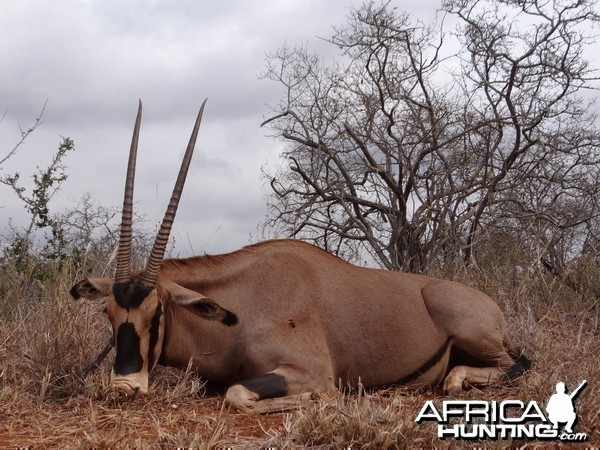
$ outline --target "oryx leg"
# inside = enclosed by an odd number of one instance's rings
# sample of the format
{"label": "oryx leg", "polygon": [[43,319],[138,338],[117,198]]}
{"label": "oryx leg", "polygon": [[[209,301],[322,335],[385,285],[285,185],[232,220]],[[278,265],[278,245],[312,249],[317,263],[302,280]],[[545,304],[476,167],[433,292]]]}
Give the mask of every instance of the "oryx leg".
{"label": "oryx leg", "polygon": [[510,371],[515,376],[525,371],[528,367],[516,367],[522,364],[528,364],[529,360],[521,361],[515,361],[507,352],[502,336],[488,329],[488,334],[484,337],[480,335],[478,339],[461,339],[460,337],[455,340],[455,345],[469,355],[481,362],[486,367],[473,367],[466,365],[454,366],[447,375],[443,384],[444,391],[453,395],[459,394],[465,386],[470,385],[484,386],[512,378]]}
{"label": "oryx leg", "polygon": [[225,401],[239,411],[261,413],[293,409],[312,399],[316,399],[317,394],[327,388],[323,386],[315,385],[314,380],[307,371],[297,366],[285,365],[279,367],[271,372],[256,377],[241,381],[229,387],[225,395]]}
{"label": "oryx leg", "polygon": [[488,385],[500,381],[505,378],[505,370],[493,367],[484,367],[456,366],[449,372],[444,381],[443,389],[447,394],[456,395],[461,393],[465,385]]}
{"label": "oryx leg", "polygon": [[498,306],[485,294],[463,285],[449,282],[439,282],[423,289],[423,297],[431,317],[452,339],[452,346],[461,350],[472,360],[477,361],[477,368],[466,365],[458,365],[451,369],[444,380],[443,387],[444,391],[453,394],[460,393],[465,385],[486,385],[518,376],[529,368],[530,362],[511,346],[506,337],[504,319]]}

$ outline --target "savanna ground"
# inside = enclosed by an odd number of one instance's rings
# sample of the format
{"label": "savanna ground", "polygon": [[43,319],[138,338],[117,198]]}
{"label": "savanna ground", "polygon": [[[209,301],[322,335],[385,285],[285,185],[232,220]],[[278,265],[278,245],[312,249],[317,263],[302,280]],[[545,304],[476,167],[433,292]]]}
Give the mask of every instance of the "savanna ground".
{"label": "savanna ground", "polygon": [[523,448],[600,447],[600,347],[599,308],[597,295],[582,297],[557,279],[538,273],[524,274],[517,270],[493,271],[471,270],[454,277],[477,287],[493,296],[504,311],[511,336],[535,362],[534,369],[515,383],[481,390],[474,388],[463,395],[466,399],[500,400],[508,399],[533,400],[545,405],[557,381],[565,381],[570,389],[584,379],[588,380],[588,386],[577,399],[576,406],[579,419],[574,431],[588,433],[587,443],[572,444],[526,440],[507,442],[438,440],[434,423],[415,424],[415,419],[426,400],[440,401],[445,398],[438,388],[416,393],[399,388],[320,399],[296,411],[262,415],[246,415],[230,410],[223,405],[222,394],[208,393],[201,378],[190,370],[158,367],[151,376],[150,395],[125,402],[111,391],[109,372],[114,353],[110,353],[98,369],[83,379],[81,375],[109,340],[110,330],[101,302],[72,301],[67,291],[80,276],[68,267],[50,273],[27,266],[18,269],[5,264],[0,276],[0,448],[28,447],[33,448],[301,448]]}

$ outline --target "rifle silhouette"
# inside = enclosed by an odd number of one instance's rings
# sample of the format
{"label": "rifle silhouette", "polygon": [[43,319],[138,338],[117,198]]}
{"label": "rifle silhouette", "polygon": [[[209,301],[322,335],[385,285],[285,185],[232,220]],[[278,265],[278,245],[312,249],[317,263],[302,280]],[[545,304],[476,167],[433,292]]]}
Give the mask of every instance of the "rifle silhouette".
{"label": "rifle silhouette", "polygon": [[587,384],[587,380],[583,380],[579,385],[578,387],[573,390],[570,394],[568,394],[571,400],[573,400],[581,391]]}

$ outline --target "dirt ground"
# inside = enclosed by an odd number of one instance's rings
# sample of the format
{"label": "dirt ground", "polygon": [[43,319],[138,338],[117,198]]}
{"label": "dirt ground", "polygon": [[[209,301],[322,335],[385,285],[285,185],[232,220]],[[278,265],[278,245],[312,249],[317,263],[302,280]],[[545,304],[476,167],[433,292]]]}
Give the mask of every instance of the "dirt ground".
{"label": "dirt ground", "polygon": [[1,407],[0,448],[91,448],[129,447],[134,446],[160,448],[170,448],[184,444],[188,447],[226,447],[228,441],[233,446],[259,446],[269,437],[282,431],[285,413],[265,415],[248,415],[222,409],[222,398],[216,397],[191,399],[187,402],[167,402],[156,399],[137,399],[129,402],[95,403],[85,396],[78,396],[63,402],[46,401],[39,406],[35,397],[22,398],[23,408],[15,412]]}

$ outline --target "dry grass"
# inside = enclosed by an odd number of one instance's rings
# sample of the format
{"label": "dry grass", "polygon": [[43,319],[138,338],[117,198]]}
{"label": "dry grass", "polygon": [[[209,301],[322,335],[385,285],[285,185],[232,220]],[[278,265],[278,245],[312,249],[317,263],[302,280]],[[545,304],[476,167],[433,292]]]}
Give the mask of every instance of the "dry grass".
{"label": "dry grass", "polygon": [[[6,270],[0,276],[0,447],[121,448],[267,448],[433,448],[505,448],[548,448],[550,443],[534,441],[464,443],[437,440],[434,424],[416,425],[415,418],[426,400],[443,398],[438,389],[417,393],[394,389],[324,398],[297,411],[265,415],[244,415],[224,408],[221,395],[206,395],[203,381],[192,371],[160,367],[152,374],[149,396],[124,403],[109,388],[110,355],[98,370],[82,381],[80,375],[102,348],[110,335],[108,322],[101,313],[102,304],[71,301],[67,292],[77,275],[66,272],[47,282],[30,282],[30,274]],[[483,390],[473,389],[466,394],[470,399],[501,400],[508,398],[546,402],[557,381],[566,381],[570,388],[584,378],[590,383],[576,403],[579,421],[575,430],[589,434],[589,442],[574,447],[600,447],[600,332],[597,299],[581,299],[556,282],[534,277],[525,277],[519,281],[499,273],[484,275],[467,274],[470,283],[495,296],[506,314],[512,335],[536,363],[534,370],[513,386],[504,386]],[[551,442],[550,447],[559,447],[563,444]]]}

